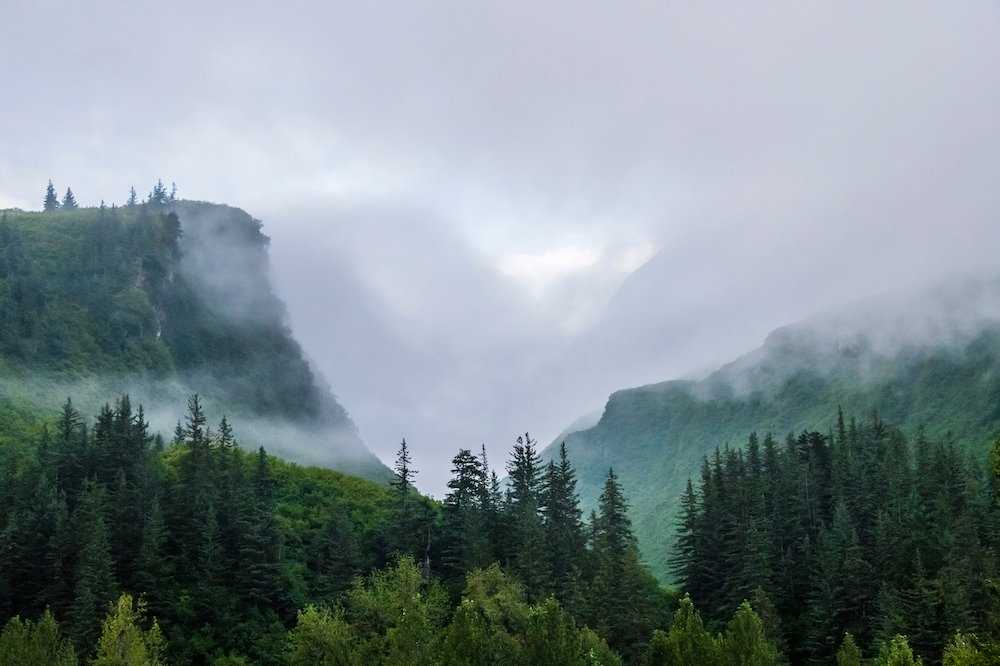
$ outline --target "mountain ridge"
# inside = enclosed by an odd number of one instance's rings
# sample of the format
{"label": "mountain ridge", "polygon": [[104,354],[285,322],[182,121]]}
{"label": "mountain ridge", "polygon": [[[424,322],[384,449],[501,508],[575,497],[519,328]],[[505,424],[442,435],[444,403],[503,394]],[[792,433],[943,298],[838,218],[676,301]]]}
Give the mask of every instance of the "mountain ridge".
{"label": "mountain ridge", "polygon": [[911,433],[924,425],[932,427],[931,436],[954,439],[980,456],[1000,425],[1000,280],[989,278],[946,281],[902,298],[896,293],[773,330],[760,346],[699,379],[673,379],[611,392],[597,425],[559,437],[542,454],[551,460],[563,440],[578,470],[581,497],[587,509],[594,506],[608,468],[613,466],[633,500],[631,512],[644,556],[661,579],[668,579],[667,562],[672,546],[678,498],[688,478],[698,476],[702,459],[717,447],[742,446],[751,432],[772,433],[777,437],[806,430],[829,431],[840,409],[861,419],[874,410]]}

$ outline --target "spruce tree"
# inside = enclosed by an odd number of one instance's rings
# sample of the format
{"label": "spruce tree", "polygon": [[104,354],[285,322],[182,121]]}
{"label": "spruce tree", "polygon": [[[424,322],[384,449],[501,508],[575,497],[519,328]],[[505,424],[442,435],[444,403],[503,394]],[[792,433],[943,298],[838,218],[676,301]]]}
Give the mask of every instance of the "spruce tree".
{"label": "spruce tree", "polygon": [[43,202],[43,210],[46,212],[53,212],[59,209],[59,200],[52,182],[50,179],[47,185]]}
{"label": "spruce tree", "polygon": [[483,496],[481,485],[483,479],[479,459],[467,449],[461,449],[452,460],[452,477],[447,484],[449,491],[444,500],[443,517],[442,575],[445,581],[458,590],[463,583],[465,572],[486,564],[487,545],[483,528],[480,502]]}
{"label": "spruce tree", "polygon": [[518,577],[525,586],[529,599],[533,601],[543,596],[548,587],[549,575],[545,553],[544,531],[540,513],[541,498],[543,491],[542,465],[534,440],[527,434],[517,438],[507,465],[509,488],[505,504],[505,516],[509,529],[508,558],[510,570]]}
{"label": "spruce tree", "polygon": [[596,520],[594,553],[597,567],[591,588],[588,609],[590,620],[608,640],[610,645],[622,652],[626,658],[635,657],[635,651],[646,639],[651,613],[646,592],[648,576],[639,561],[637,544],[627,512],[627,501],[613,469],[610,469],[598,502],[599,508]]}
{"label": "spruce tree", "polygon": [[564,608],[575,613],[580,607],[580,581],[582,569],[581,557],[586,543],[581,520],[582,515],[576,490],[576,473],[569,461],[565,443],[560,444],[559,462],[550,462],[547,468],[544,498],[543,515],[548,560],[547,565],[550,576],[550,591]]}
{"label": "spruce tree", "polygon": [[137,193],[133,185],[130,189],[126,204],[127,207],[134,207],[138,205],[138,198]]}
{"label": "spruce tree", "polygon": [[100,626],[100,620],[109,603],[117,597],[117,583],[114,578],[109,536],[105,518],[105,495],[103,489],[91,480],[85,485],[74,522],[80,528],[80,549],[75,574],[74,598],[69,615],[71,633],[78,647],[88,651],[96,640]]}
{"label": "spruce tree", "polygon": [[73,210],[79,208],[74,195],[71,189],[67,188],[66,192],[63,197],[62,201],[61,206],[64,210]]}
{"label": "spruce tree", "polygon": [[404,436],[398,449],[393,471],[394,477],[389,483],[395,490],[397,511],[401,524],[408,524],[410,516],[411,493],[413,486],[413,480],[417,472],[412,466],[412,460],[407,443]]}

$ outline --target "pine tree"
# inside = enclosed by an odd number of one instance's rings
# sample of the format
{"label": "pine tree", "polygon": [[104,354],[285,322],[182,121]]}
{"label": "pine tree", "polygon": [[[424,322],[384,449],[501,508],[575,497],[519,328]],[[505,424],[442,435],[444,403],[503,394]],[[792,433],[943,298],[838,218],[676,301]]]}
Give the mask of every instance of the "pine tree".
{"label": "pine tree", "polygon": [[138,205],[138,198],[137,193],[133,185],[129,191],[129,195],[127,199],[126,206],[129,207],[134,207]]}
{"label": "pine tree", "polygon": [[545,554],[544,532],[540,513],[541,497],[544,489],[541,460],[537,451],[536,442],[527,434],[516,439],[507,468],[510,485],[505,504],[505,517],[509,530],[509,541],[507,555],[510,570],[524,583],[530,601],[540,598],[548,587],[549,574]]}
{"label": "pine tree", "polygon": [[155,206],[162,206],[168,201],[168,192],[161,179],[159,179],[148,196],[148,202]]}
{"label": "pine tree", "polygon": [[542,510],[548,559],[547,568],[550,574],[551,592],[563,607],[571,612],[578,611],[580,604],[580,582],[582,566],[581,557],[586,543],[581,520],[581,511],[577,494],[575,472],[569,461],[564,441],[560,446],[558,463],[550,462],[547,468],[544,499]]}
{"label": "pine tree", "polygon": [[690,479],[688,479],[685,491],[681,499],[681,508],[677,528],[677,536],[673,552],[669,561],[671,574],[682,587],[690,592],[698,586],[697,573],[699,552],[696,541],[699,524],[699,508],[698,499]]}
{"label": "pine tree", "polygon": [[486,564],[487,544],[483,528],[480,502],[483,496],[481,485],[483,478],[479,459],[466,449],[461,449],[452,460],[452,477],[447,484],[449,491],[444,500],[443,515],[442,577],[454,588],[459,589],[464,582],[465,572]]}
{"label": "pine tree", "polygon": [[403,524],[408,524],[410,497],[413,486],[413,480],[417,472],[412,466],[412,460],[407,443],[404,436],[397,452],[396,461],[394,465],[394,477],[390,484],[395,490],[397,511]]}
{"label": "pine tree", "polygon": [[105,608],[117,595],[117,583],[114,578],[109,538],[105,518],[105,496],[101,487],[90,480],[85,486],[74,522],[79,526],[81,547],[76,568],[74,598],[70,611],[70,623],[71,633],[79,648],[88,650],[96,640],[100,626],[100,619]]}
{"label": "pine tree", "polygon": [[339,513],[333,513],[324,528],[316,533],[307,551],[308,555],[306,562],[309,574],[307,581],[309,585],[310,597],[321,603],[332,606],[337,599],[349,588],[354,579],[361,571],[360,563],[362,559],[359,544],[347,519]]}
{"label": "pine tree", "polygon": [[50,179],[47,185],[43,202],[43,210],[46,212],[53,212],[59,209],[59,200],[52,182]]}
{"label": "pine tree", "polygon": [[171,587],[169,564],[166,557],[167,528],[158,497],[154,496],[151,500],[149,509],[144,521],[141,547],[139,551],[135,580],[136,590],[145,595],[154,613],[161,613],[165,611],[166,596],[164,592]]}
{"label": "pine tree", "polygon": [[79,208],[74,195],[71,189],[67,188],[66,192],[63,197],[62,201],[61,206],[64,210],[73,210]]}
{"label": "pine tree", "polygon": [[614,471],[610,469],[598,502],[599,509],[594,530],[594,553],[596,569],[588,603],[589,620],[608,638],[610,646],[619,650],[627,660],[636,656],[635,652],[649,634],[652,614],[647,593],[649,583],[648,574],[640,563],[637,544],[627,512],[628,504]]}
{"label": "pine tree", "polygon": [[246,512],[240,556],[243,573],[242,591],[248,602],[261,608],[270,608],[281,612],[286,610],[287,600],[283,594],[281,582],[281,538],[274,515],[273,481],[270,470],[270,463],[262,446],[258,451],[252,482],[253,491]]}

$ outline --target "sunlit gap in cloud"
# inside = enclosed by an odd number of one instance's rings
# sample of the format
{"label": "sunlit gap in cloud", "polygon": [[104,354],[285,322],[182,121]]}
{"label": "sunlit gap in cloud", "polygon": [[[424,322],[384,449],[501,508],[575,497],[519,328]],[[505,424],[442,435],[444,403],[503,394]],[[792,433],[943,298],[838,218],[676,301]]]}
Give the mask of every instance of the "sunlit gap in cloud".
{"label": "sunlit gap in cloud", "polygon": [[628,275],[650,259],[656,252],[655,246],[647,240],[634,244],[604,248],[570,245],[552,248],[535,253],[513,252],[500,256],[496,262],[499,272],[519,285],[534,305],[548,311],[565,333],[577,333],[594,321],[614,292]]}

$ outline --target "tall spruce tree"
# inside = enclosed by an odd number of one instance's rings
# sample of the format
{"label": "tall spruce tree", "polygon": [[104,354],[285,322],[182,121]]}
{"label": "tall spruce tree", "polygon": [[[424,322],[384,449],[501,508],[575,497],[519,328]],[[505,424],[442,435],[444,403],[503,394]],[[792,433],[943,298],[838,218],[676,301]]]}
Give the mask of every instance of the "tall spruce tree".
{"label": "tall spruce tree", "polygon": [[576,475],[568,457],[565,442],[560,445],[558,462],[550,462],[547,468],[542,512],[544,524],[548,571],[550,576],[550,591],[563,607],[573,612],[579,612],[581,604],[581,586],[582,563],[581,558],[586,542],[581,519],[582,514],[576,490]]}
{"label": "tall spruce tree", "polygon": [[51,180],[49,180],[45,192],[43,203],[43,210],[46,212],[53,212],[59,209],[59,199],[54,186]]}
{"label": "tall spruce tree", "polygon": [[92,481],[87,481],[74,520],[80,531],[80,546],[75,575],[74,597],[69,614],[71,634],[80,650],[88,650],[94,644],[99,633],[101,618],[108,605],[118,595],[117,582],[114,577],[110,543],[106,520],[105,493],[102,487]]}
{"label": "tall spruce tree", "polygon": [[549,573],[545,553],[544,531],[540,511],[544,488],[542,463],[534,440],[526,433],[516,439],[507,468],[509,484],[505,505],[505,519],[508,525],[508,546],[507,556],[510,570],[524,583],[530,601],[541,598],[548,588]]}

